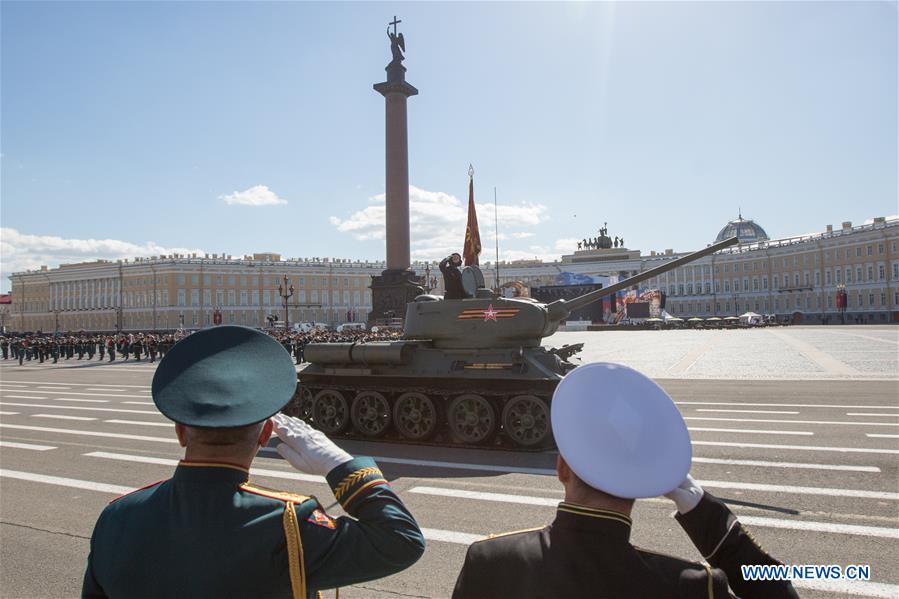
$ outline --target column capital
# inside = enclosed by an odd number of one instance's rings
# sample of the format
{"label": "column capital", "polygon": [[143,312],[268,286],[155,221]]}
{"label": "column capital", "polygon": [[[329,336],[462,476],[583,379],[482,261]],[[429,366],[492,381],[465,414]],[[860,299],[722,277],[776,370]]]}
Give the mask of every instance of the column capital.
{"label": "column capital", "polygon": [[419,94],[417,89],[406,81],[392,82],[388,81],[374,84],[373,89],[385,97],[391,94],[401,94],[407,97],[413,96]]}

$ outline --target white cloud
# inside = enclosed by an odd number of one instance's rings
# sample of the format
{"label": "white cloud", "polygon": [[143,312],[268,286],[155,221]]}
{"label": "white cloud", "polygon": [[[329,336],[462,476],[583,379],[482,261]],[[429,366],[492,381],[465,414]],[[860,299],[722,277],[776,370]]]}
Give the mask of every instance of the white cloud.
{"label": "white cloud", "polygon": [[163,247],[151,241],[139,244],[113,239],[77,239],[52,236],[24,234],[13,228],[0,228],[0,270],[3,276],[0,284],[4,288],[8,288],[9,282],[7,277],[14,272],[37,269],[43,265],[55,267],[61,264],[91,261],[102,259],[111,260],[176,253],[183,254],[199,253],[204,254],[203,250],[197,249]]}
{"label": "white cloud", "polygon": [[288,204],[287,200],[280,198],[265,185],[256,185],[244,191],[236,191],[226,195],[219,196],[219,199],[230,205],[266,206],[269,205]]}
{"label": "white cloud", "polygon": [[577,243],[582,240],[572,238],[564,238],[560,239],[557,239],[554,244],[554,249],[561,252],[566,253],[570,253],[574,252],[577,248]]}
{"label": "white cloud", "polygon": [[[461,251],[467,220],[467,203],[449,194],[424,190],[410,185],[410,212],[411,250],[413,259],[439,259],[455,251]],[[339,232],[349,234],[358,240],[383,240],[385,236],[385,193],[368,198],[370,205],[344,219],[334,216],[330,216],[330,222]],[[501,228],[523,228],[534,227],[548,218],[545,205],[523,203],[516,205],[500,204],[497,208]],[[482,260],[488,261],[489,243],[495,239],[494,218],[494,205],[490,204],[476,204],[483,247]],[[509,236],[515,239],[522,239],[534,236],[534,231],[519,231],[511,234],[500,234],[501,241]]]}

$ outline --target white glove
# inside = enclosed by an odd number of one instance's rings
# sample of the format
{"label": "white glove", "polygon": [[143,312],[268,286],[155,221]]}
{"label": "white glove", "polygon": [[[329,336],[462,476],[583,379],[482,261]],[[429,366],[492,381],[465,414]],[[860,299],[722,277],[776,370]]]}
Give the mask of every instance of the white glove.
{"label": "white glove", "polygon": [[679,513],[685,514],[693,509],[697,506],[704,494],[704,491],[694,479],[689,474],[679,486],[668,493],[664,496],[674,502]]}
{"label": "white glove", "polygon": [[297,469],[306,473],[324,476],[337,467],[353,459],[352,456],[332,442],[324,433],[315,429],[304,421],[297,418],[278,413],[272,418],[275,432],[282,443],[277,446],[276,451]]}

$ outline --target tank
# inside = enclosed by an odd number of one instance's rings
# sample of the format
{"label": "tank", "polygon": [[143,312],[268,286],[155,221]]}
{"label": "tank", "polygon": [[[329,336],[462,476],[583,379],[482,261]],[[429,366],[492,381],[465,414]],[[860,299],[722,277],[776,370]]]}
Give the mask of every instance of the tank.
{"label": "tank", "polygon": [[561,299],[547,304],[528,298],[502,298],[485,288],[479,269],[468,267],[463,270],[463,282],[474,298],[450,301],[434,295],[421,295],[407,305],[402,341],[309,344],[305,348],[306,365],[298,374],[298,390],[287,410],[330,435],[420,443],[522,448],[536,450],[551,447],[550,402],[555,387],[564,376],[578,365],[571,361],[584,344],[545,348],[541,341],[555,332],[571,311],[737,243],[734,237],[638,274],[623,281],[569,300]]}

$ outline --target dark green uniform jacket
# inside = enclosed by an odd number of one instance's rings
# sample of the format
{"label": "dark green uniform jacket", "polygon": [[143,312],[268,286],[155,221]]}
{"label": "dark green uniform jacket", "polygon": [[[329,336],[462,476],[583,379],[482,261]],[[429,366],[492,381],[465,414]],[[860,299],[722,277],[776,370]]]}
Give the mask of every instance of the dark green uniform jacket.
{"label": "dark green uniform jacket", "polygon": [[634,547],[629,541],[631,522],[626,515],[561,502],[554,522],[544,528],[503,535],[475,543],[470,547],[453,594],[454,599],[534,598],[649,599],[714,599],[730,597],[728,585],[743,599],[797,598],[790,582],[743,582],[740,570],[740,564],[779,564],[758,546],[723,503],[706,493],[696,508],[677,518],[711,567]]}
{"label": "dark green uniform jacket", "polygon": [[247,483],[248,473],[243,467],[181,461],[171,479],[151,485],[113,501],[104,509],[94,529],[81,597],[209,598],[312,598],[316,590],[343,586],[386,576],[411,566],[424,552],[424,539],[415,520],[389,486],[371,458],[357,458],[329,472],[327,479],[337,499],[351,517],[330,518],[315,498],[261,488]]}

